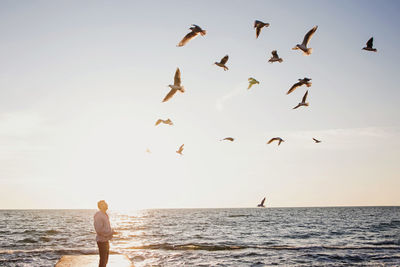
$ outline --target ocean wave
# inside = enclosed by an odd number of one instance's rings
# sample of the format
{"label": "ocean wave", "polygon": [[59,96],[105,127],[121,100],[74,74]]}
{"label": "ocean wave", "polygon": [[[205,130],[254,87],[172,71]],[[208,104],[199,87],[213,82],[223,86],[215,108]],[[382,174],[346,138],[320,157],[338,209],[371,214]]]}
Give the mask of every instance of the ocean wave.
{"label": "ocean wave", "polygon": [[87,255],[98,254],[98,253],[97,249],[87,249],[83,248],[69,249],[59,249],[61,248],[56,249],[52,249],[48,248],[43,249],[37,248],[39,249],[28,249],[4,250],[0,250],[0,255],[15,254],[27,254],[48,253],[52,253],[60,255],[66,255],[83,254]]}
{"label": "ocean wave", "polygon": [[400,245],[400,239],[398,240],[389,240],[374,242],[370,242],[369,244],[377,246],[392,245]]}
{"label": "ocean wave", "polygon": [[310,238],[321,235],[317,233],[296,233],[294,234],[285,235],[282,237],[286,238],[295,239],[305,239]]}
{"label": "ocean wave", "polygon": [[46,235],[55,235],[61,232],[59,232],[59,231],[51,229],[52,230],[48,230],[44,232]]}
{"label": "ocean wave", "polygon": [[43,236],[39,238],[40,241],[44,242],[48,242],[52,239],[51,238],[44,236]]}
{"label": "ocean wave", "polygon": [[165,243],[163,244],[153,244],[149,245],[139,246],[130,247],[129,249],[142,249],[159,250],[157,249],[164,250],[203,250],[210,251],[229,250],[241,249],[244,247],[236,246],[222,245],[200,244],[195,244],[191,243],[187,244],[176,245]]}
{"label": "ocean wave", "polygon": [[257,246],[235,245],[217,245],[201,243],[201,244],[192,243],[184,244],[173,244],[165,243],[163,244],[153,244],[141,246],[136,246],[130,247],[127,249],[148,250],[203,250],[208,251],[231,250],[249,249],[268,250],[377,250],[375,249],[384,250],[400,250],[400,246],[390,245],[383,245],[375,246],[371,245],[367,246],[290,246],[286,245],[264,246]]}
{"label": "ocean wave", "polygon": [[38,241],[31,238],[27,238],[17,241],[19,243],[37,243]]}

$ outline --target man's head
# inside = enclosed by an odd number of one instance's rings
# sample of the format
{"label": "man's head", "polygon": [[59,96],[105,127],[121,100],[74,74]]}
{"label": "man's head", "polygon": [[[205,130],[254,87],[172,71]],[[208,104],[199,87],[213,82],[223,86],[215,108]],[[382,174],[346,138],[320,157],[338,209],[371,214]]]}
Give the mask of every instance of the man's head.
{"label": "man's head", "polygon": [[108,208],[108,204],[104,201],[106,200],[101,200],[97,203],[99,210],[100,210],[104,212],[106,212]]}

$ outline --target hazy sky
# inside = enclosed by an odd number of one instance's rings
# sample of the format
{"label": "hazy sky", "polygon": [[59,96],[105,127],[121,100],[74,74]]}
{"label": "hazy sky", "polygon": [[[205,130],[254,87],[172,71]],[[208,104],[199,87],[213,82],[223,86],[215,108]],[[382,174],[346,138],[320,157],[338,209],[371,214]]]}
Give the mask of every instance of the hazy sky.
{"label": "hazy sky", "polygon": [[[159,1],[0,1],[0,208],[94,208],[98,199],[106,199],[112,208],[253,207],[266,195],[268,206],[400,205],[400,125],[399,54],[400,2],[394,1]],[[302,87],[289,95],[285,93],[297,79],[311,77],[313,84],[309,89],[309,107],[291,110],[302,98],[306,88]],[[161,103],[171,84],[176,67],[181,69],[185,94],[177,93],[169,102]],[[291,50],[315,24],[319,27],[309,44],[314,53],[306,58],[301,52]],[[176,46],[193,22],[207,31],[207,36],[198,37],[180,49]],[[253,25],[255,19],[271,23],[256,40]],[[230,57],[226,72],[211,63],[221,59],[227,53]],[[284,62],[271,64],[267,62],[273,49],[277,49]],[[378,53],[360,50],[372,35]],[[266,145],[267,140],[278,135],[286,140],[281,146]],[[158,118],[171,118],[175,126],[153,126]],[[261,83],[247,91],[248,77],[255,77]],[[174,153],[183,142],[185,146],[184,157]],[[233,143],[218,141],[228,135],[237,138]],[[315,145],[312,136],[323,141]]]}

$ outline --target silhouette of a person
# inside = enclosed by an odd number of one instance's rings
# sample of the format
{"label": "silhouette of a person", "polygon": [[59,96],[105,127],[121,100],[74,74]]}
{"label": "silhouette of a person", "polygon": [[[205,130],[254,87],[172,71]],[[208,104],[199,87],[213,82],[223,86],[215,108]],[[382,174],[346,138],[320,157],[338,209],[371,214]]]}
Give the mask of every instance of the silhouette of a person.
{"label": "silhouette of a person", "polygon": [[106,211],[108,210],[108,204],[103,200],[101,200],[97,203],[99,211],[94,215],[94,227],[97,234],[96,239],[99,251],[100,260],[99,261],[99,267],[106,267],[108,261],[109,253],[109,241],[115,233],[111,227],[109,217]]}

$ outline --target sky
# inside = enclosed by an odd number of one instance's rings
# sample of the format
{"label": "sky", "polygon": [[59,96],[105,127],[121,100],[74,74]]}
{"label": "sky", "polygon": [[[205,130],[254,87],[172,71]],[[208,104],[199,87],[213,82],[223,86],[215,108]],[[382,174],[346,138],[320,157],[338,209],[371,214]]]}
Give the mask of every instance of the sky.
{"label": "sky", "polygon": [[[398,89],[400,26],[398,1],[200,1],[0,1],[0,209],[40,209],[95,208],[98,200],[105,199],[112,209],[255,207],[265,195],[267,207],[400,205],[400,165],[400,114]],[[299,79],[305,77],[313,78],[308,97],[311,106],[292,110],[300,101],[306,89],[302,86],[287,96],[286,91]],[[177,66],[181,71],[186,93],[177,93],[169,102],[161,103],[173,79]],[[314,49],[311,56],[290,49],[302,41],[305,33],[317,24],[318,28],[308,45]],[[197,37],[183,47],[176,47],[192,23],[208,31],[206,35]],[[253,25],[255,19],[270,23],[256,40]],[[372,35],[377,53],[360,50]],[[227,54],[229,58],[227,72],[213,64]],[[272,50],[277,50],[283,63],[268,63]],[[158,118],[170,118],[175,125],[153,126]],[[279,146],[265,143],[276,135],[286,140]],[[249,76],[261,82],[247,90]],[[185,144],[184,156],[174,153],[181,144]],[[227,136],[235,137],[234,143],[218,141]],[[322,140],[318,145],[313,142],[313,137]]]}

